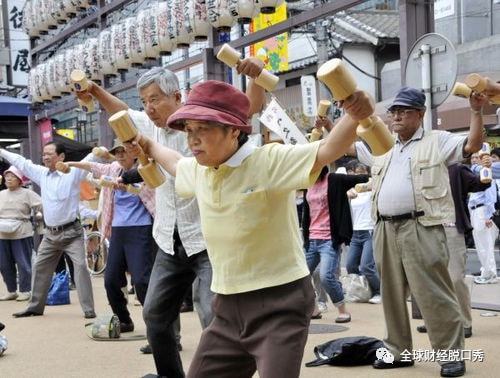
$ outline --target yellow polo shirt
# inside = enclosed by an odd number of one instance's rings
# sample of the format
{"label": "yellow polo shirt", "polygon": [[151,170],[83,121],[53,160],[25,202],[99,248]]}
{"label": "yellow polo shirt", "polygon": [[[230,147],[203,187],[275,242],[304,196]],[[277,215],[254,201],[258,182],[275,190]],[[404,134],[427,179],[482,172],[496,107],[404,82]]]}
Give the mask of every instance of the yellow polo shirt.
{"label": "yellow polo shirt", "polygon": [[199,165],[194,158],[183,158],[178,162],[175,185],[178,195],[182,197],[196,197],[200,208],[201,225],[213,271],[211,291],[222,294],[235,294],[284,284],[303,278],[309,274],[302,246],[295,203],[295,190],[309,188],[317,179],[319,172],[310,173],[317,155],[319,142],[303,145],[293,145],[270,144],[257,148],[251,142],[247,142],[226,162],[217,169]]}

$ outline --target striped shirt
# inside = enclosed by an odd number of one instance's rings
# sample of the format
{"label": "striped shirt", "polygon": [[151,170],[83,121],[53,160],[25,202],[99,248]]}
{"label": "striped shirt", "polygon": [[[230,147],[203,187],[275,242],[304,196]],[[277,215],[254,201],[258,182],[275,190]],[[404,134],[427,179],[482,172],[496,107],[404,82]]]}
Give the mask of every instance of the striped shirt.
{"label": "striped shirt", "polygon": [[[173,245],[173,237],[174,227],[177,225],[179,235],[188,256],[191,256],[206,249],[205,242],[201,230],[200,216],[197,202],[195,198],[185,199],[178,197],[175,191],[175,178],[164,171],[166,178],[166,182],[156,189],[156,214],[153,227],[153,236],[156,242],[163,251],[172,255],[174,254]],[[149,118],[146,113],[129,109],[129,113],[138,130],[143,134],[151,138],[162,145],[177,151],[187,157],[193,156],[188,146],[186,136],[183,132],[167,128],[163,129],[158,128]]]}

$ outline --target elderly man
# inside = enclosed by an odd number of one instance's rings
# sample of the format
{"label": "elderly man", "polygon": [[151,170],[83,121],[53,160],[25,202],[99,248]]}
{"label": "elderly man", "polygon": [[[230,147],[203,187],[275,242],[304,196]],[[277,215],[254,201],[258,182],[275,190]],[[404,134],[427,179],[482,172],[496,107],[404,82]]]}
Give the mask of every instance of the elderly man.
{"label": "elderly man", "polygon": [[49,288],[57,264],[62,254],[66,253],[73,262],[75,271],[75,281],[79,299],[85,318],[95,318],[93,295],[91,282],[85,259],[83,229],[79,219],[80,182],[86,178],[87,173],[79,169],[74,169],[68,174],[62,174],[55,169],[56,163],[65,159],[65,149],[63,145],[51,142],[44,146],[42,159],[45,167],[35,164],[19,155],[0,149],[0,156],[8,161],[22,172],[40,187],[44,216],[44,220],[47,230],[39,247],[33,270],[32,285],[32,297],[26,310],[13,314],[14,317],[38,316],[43,314]]}
{"label": "elderly man", "polygon": [[[475,94],[470,98],[471,114],[470,130],[467,137],[456,135],[443,131],[424,131],[422,124],[425,111],[425,95],[415,88],[402,87],[388,110],[390,125],[396,136],[395,146],[383,156],[374,157],[363,143],[357,142],[350,153],[357,155],[360,161],[372,167],[373,185],[373,197],[372,216],[376,221],[374,236],[375,257],[381,280],[381,293],[387,329],[386,346],[395,358],[394,363],[386,363],[382,360],[375,361],[374,367],[380,369],[412,366],[415,362],[411,359],[412,347],[411,331],[406,301],[410,292],[414,295],[423,315],[433,350],[462,350],[464,342],[464,331],[459,307],[447,267],[449,258],[443,224],[454,222],[454,208],[448,176],[447,166],[478,150],[482,142],[482,108],[486,101],[486,96]],[[465,375],[465,363],[460,360],[441,360],[441,376],[448,377]]]}
{"label": "elderly man", "polygon": [[[196,278],[197,286],[194,291],[194,304],[199,316],[202,328],[206,328],[212,320],[211,302],[213,294],[210,288],[212,277],[212,270],[201,231],[199,210],[196,198],[182,199],[175,194],[173,177],[167,175],[166,183],[156,189],[156,214],[153,227],[153,236],[162,251],[156,256],[145,301],[143,313],[147,328],[147,334],[159,376],[184,377],[182,364],[178,350],[179,328],[178,315],[185,293]],[[108,113],[112,114],[119,111],[128,109],[130,115],[140,132],[161,144],[175,150],[185,156],[192,156],[184,133],[167,127],[167,118],[181,106],[181,98],[178,79],[173,72],[160,67],[151,69],[138,79],[137,88],[145,110],[141,112],[129,109],[127,104],[112,95],[94,83],[90,84],[88,91],[78,95],[85,101],[89,95],[95,98]],[[238,65],[238,72],[255,77],[262,71],[263,64],[255,58],[247,58]],[[252,79],[247,94],[253,100],[249,115],[261,110],[265,90],[254,85]],[[148,352],[149,346],[140,349],[144,352]]]}

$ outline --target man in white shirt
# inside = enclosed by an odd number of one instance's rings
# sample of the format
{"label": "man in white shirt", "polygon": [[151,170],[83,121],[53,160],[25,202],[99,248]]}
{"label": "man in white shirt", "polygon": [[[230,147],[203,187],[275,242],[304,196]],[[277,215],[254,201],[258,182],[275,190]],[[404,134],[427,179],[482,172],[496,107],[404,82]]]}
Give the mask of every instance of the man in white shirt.
{"label": "man in white shirt", "polygon": [[72,260],[75,271],[75,281],[79,299],[85,318],[95,318],[93,294],[90,276],[86,265],[84,249],[84,233],[79,218],[80,182],[85,179],[87,172],[79,169],[72,169],[67,175],[55,170],[56,163],[65,159],[65,149],[63,145],[51,142],[44,146],[42,159],[45,166],[37,165],[19,155],[0,149],[0,156],[22,171],[28,177],[40,187],[46,232],[39,247],[33,269],[32,288],[32,296],[26,310],[13,314],[14,317],[26,317],[43,315],[48,292],[56,266],[62,254],[66,253]]}
{"label": "man in white shirt", "polygon": [[[193,294],[194,304],[199,316],[202,328],[206,328],[213,318],[211,303],[213,294],[210,288],[212,277],[212,271],[201,230],[198,206],[196,199],[181,199],[175,193],[174,178],[166,173],[166,182],[156,189],[156,215],[153,227],[153,236],[162,251],[157,254],[152,272],[144,306],[143,314],[147,329],[147,334],[159,376],[184,377],[183,369],[176,340],[177,336],[179,310],[186,292],[196,278]],[[137,88],[145,110],[137,111],[129,109],[127,104],[92,82],[87,91],[77,95],[83,100],[88,100],[92,95],[110,115],[122,110],[127,110],[139,131],[159,143],[180,152],[184,156],[192,156],[185,133],[167,127],[167,118],[181,106],[181,97],[178,80],[175,74],[168,70],[160,67],[151,69],[138,79]],[[255,78],[260,72],[263,65],[256,58],[246,58],[238,67],[239,72]],[[253,85],[251,80],[247,93],[249,97],[259,99],[252,102],[253,106],[250,115],[261,109],[264,96],[264,89]]]}

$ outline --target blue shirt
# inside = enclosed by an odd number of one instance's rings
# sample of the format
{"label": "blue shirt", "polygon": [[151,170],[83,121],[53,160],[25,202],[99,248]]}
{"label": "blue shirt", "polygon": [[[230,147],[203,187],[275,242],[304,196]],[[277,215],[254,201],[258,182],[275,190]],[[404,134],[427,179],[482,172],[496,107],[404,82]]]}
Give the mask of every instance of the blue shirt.
{"label": "blue shirt", "polygon": [[68,174],[64,174],[58,171],[51,172],[48,168],[34,163],[20,155],[16,154],[0,149],[0,156],[9,161],[13,165],[19,169],[28,177],[40,187],[44,219],[46,225],[51,227],[63,225],[74,221],[78,218],[79,212],[80,190],[80,183],[86,176],[88,172],[73,167]]}
{"label": "blue shirt", "polygon": [[138,196],[122,190],[114,190],[114,205],[112,227],[120,227],[143,226],[152,225],[152,217]]}

